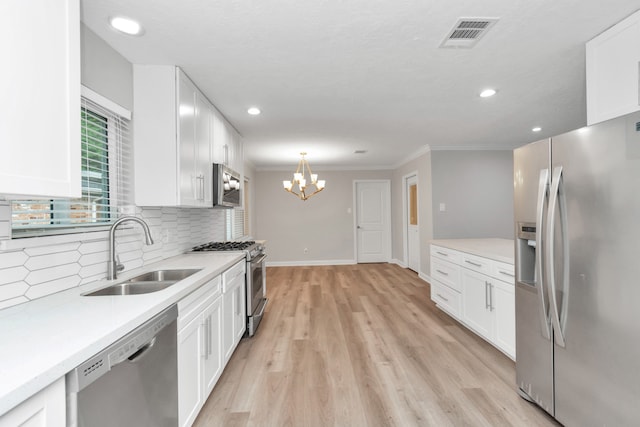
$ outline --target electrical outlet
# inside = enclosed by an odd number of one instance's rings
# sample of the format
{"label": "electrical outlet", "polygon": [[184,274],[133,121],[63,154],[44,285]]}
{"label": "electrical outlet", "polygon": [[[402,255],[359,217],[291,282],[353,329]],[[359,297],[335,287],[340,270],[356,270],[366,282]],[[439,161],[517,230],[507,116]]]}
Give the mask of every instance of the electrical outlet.
{"label": "electrical outlet", "polygon": [[304,248],[303,253],[306,254],[308,253],[308,248]]}
{"label": "electrical outlet", "polygon": [[442,203],[442,201],[439,205],[439,210],[440,212],[444,212],[446,211],[446,207],[445,203]]}

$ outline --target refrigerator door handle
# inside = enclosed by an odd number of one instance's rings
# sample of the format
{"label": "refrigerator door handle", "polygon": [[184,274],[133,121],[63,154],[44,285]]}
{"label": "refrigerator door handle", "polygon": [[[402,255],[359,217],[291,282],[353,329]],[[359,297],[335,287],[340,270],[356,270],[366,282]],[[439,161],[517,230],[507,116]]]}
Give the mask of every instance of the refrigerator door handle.
{"label": "refrigerator door handle", "polygon": [[555,244],[554,240],[555,232],[555,216],[560,202],[561,238],[563,249],[563,290],[565,290],[563,297],[563,313],[566,313],[566,308],[568,296],[566,291],[567,287],[569,274],[568,269],[568,241],[566,237],[567,228],[566,205],[564,201],[564,193],[562,181],[563,167],[558,165],[553,172],[552,183],[547,220],[548,224],[548,235],[547,239],[549,243],[546,262],[549,274],[548,277],[550,309],[554,328],[554,335],[556,344],[563,348],[566,347],[564,329],[564,320],[561,322],[557,299],[554,261],[555,255]]}
{"label": "refrigerator door handle", "polygon": [[540,170],[539,181],[537,206],[536,217],[536,252],[537,250],[535,265],[537,282],[538,294],[540,298],[539,303],[540,310],[541,332],[545,339],[551,340],[550,320],[547,305],[546,288],[543,271],[543,246],[542,237],[545,203],[548,193],[549,172],[548,168]]}

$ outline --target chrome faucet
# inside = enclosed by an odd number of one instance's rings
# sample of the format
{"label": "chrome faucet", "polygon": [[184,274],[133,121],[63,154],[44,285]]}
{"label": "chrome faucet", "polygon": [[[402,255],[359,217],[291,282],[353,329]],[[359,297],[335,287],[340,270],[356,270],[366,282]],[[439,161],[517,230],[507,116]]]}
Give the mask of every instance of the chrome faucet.
{"label": "chrome faucet", "polygon": [[146,222],[138,217],[129,216],[125,216],[116,220],[111,226],[109,233],[109,251],[108,270],[107,279],[112,280],[117,278],[117,272],[124,270],[124,265],[119,263],[119,261],[115,253],[115,229],[121,224],[125,222],[136,222],[140,224],[144,230],[146,242],[147,245],[151,245],[154,243],[148,226]]}

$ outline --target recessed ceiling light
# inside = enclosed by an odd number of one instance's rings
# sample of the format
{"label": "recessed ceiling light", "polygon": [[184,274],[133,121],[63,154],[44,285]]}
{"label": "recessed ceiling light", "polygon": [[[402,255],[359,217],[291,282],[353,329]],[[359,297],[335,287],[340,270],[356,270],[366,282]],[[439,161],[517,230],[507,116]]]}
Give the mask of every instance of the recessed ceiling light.
{"label": "recessed ceiling light", "polygon": [[130,35],[141,35],[143,32],[141,25],[136,21],[132,19],[124,17],[114,17],[109,20],[111,26],[115,29],[123,33]]}
{"label": "recessed ceiling light", "polygon": [[539,132],[543,129],[540,127],[534,127],[533,129],[532,127],[532,132]]}
{"label": "recessed ceiling light", "polygon": [[492,89],[488,88],[490,89],[485,89],[480,93],[480,97],[486,98],[494,95],[498,92],[494,89]]}
{"label": "recessed ceiling light", "polygon": [[261,110],[259,108],[255,107],[250,107],[247,111],[248,114],[253,115],[257,115],[261,114]]}

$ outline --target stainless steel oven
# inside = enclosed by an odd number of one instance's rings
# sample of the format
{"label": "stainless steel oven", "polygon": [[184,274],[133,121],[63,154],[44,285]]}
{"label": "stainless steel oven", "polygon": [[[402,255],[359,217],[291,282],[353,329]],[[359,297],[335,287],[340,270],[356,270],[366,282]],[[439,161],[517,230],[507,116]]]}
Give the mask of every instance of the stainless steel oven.
{"label": "stainless steel oven", "polygon": [[250,337],[254,335],[263,316],[268,299],[266,297],[266,268],[264,246],[260,243],[253,241],[230,241],[226,242],[209,242],[192,248],[191,252],[214,251],[225,251],[242,252],[245,256],[247,264],[246,273],[246,301],[247,323],[247,332]]}

